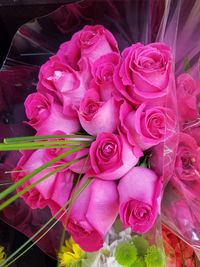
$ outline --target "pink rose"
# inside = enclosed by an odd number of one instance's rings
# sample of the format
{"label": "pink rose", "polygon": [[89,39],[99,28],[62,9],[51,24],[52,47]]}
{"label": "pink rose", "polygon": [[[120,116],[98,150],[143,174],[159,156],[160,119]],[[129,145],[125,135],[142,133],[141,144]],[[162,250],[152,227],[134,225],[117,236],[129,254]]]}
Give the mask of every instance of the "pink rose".
{"label": "pink rose", "polygon": [[82,72],[78,72],[68,65],[65,65],[60,62],[56,56],[52,56],[40,69],[38,87],[38,91],[46,93],[47,92],[56,95],[63,104],[63,111],[67,116],[72,117],[76,117],[77,115],[76,110],[75,112],[75,107],[79,107],[80,102],[85,93],[87,85],[90,79],[90,71],[88,68],[87,60],[82,59],[80,62],[82,65],[84,70]]}
{"label": "pink rose", "polygon": [[107,54],[114,51],[114,52],[118,52],[118,46],[116,41],[114,37],[111,32],[110,32],[101,25],[90,26],[86,25],[83,29],[80,34],[79,38],[80,46],[82,51],[82,55],[84,55],[89,58],[90,62],[94,62],[97,59],[103,55]]}
{"label": "pink rose", "polygon": [[[69,169],[76,173],[83,173],[87,172],[90,168],[90,161],[88,157],[86,157],[72,164],[67,167],[67,169]],[[89,152],[89,148],[84,148],[80,150],[63,158],[56,162],[56,166],[62,165],[67,163],[68,162],[75,160],[84,156],[87,156]],[[70,150],[72,148],[64,148],[60,147],[62,148],[57,148],[45,149],[45,157],[47,160],[51,160],[56,157]],[[56,131],[51,134],[55,135],[64,135],[65,133],[61,131]],[[57,138],[56,140],[64,141],[65,140],[69,140],[69,138]],[[52,141],[56,139],[51,139],[48,141]],[[66,171],[66,169],[65,169],[61,171]]]}
{"label": "pink rose", "polygon": [[56,126],[56,130],[61,131],[67,133],[67,134],[76,132],[80,129],[80,125],[78,119],[76,118],[69,118],[63,114],[62,110],[62,106],[56,103],[53,98],[52,96],[48,95],[48,98],[44,95],[40,93],[34,93],[29,95],[26,99],[24,104],[26,110],[26,114],[29,120],[31,120],[27,123],[38,131],[38,135],[44,135],[53,134],[51,133],[55,131],[55,124]]}
{"label": "pink rose", "polygon": [[118,46],[116,41],[114,37],[111,32],[110,32],[101,25],[97,25],[93,26],[86,25],[82,30],[74,34],[71,40],[61,45],[57,55],[62,62],[66,64],[70,64],[74,69],[79,69],[78,65],[80,58],[84,56],[88,59],[90,63],[92,63],[101,56],[111,52],[118,52]]}
{"label": "pink rose", "polygon": [[136,111],[131,109],[125,101],[121,106],[120,113],[121,126],[123,130],[127,135],[128,140],[132,144],[137,144],[143,151],[153,146],[165,141],[175,133],[176,121],[173,111],[169,108],[159,106],[155,106],[151,107],[146,104],[142,104],[138,107]]}
{"label": "pink rose", "polygon": [[44,94],[36,93],[32,93],[34,94],[29,94],[24,103],[26,111],[27,118],[30,120],[29,123],[32,127],[37,129],[49,116],[51,108],[51,106],[54,101],[53,96],[52,98],[49,94],[48,98],[43,95]]}
{"label": "pink rose", "polygon": [[144,233],[150,230],[155,222],[155,221],[160,210],[161,198],[162,186],[162,182],[152,170],[142,167],[134,167],[123,177],[119,181],[118,189],[120,198],[120,217],[125,227],[131,226],[133,232]]}
{"label": "pink rose", "polygon": [[185,73],[180,75],[177,79],[177,91],[178,109],[180,117],[183,122],[185,122],[197,119],[199,115],[198,98],[199,95],[200,97],[200,84],[191,77],[189,73]]}
{"label": "pink rose", "polygon": [[122,54],[122,60],[117,69],[114,78],[115,84],[119,91],[130,101],[135,104],[140,104],[146,100],[158,98],[165,96],[168,92],[168,87],[171,77],[172,62],[172,57],[170,49],[167,45],[160,43],[154,43],[146,45],[141,44],[137,43],[125,49]]}
{"label": "pink rose", "polygon": [[[73,183],[73,179],[74,175],[69,171],[57,173],[52,175],[43,181],[36,185],[30,190],[26,193],[21,196],[29,206],[34,209],[37,208],[44,208],[47,204],[53,209],[58,206],[62,206],[63,202],[67,201],[70,195],[72,189]],[[46,162],[45,151],[46,150],[41,149],[33,151],[22,151],[22,156],[16,168],[17,172],[14,171],[12,174],[12,178],[14,182],[16,182],[23,178],[23,177],[42,165]],[[46,175],[54,169],[54,165],[53,167],[44,169],[39,173],[34,176],[24,183],[24,184],[17,188],[17,192],[19,192],[39,179]]]}
{"label": "pink rose", "polygon": [[[106,234],[110,229],[116,218],[118,213],[119,201],[118,197],[117,186],[114,181],[105,181],[98,179],[94,178],[91,182],[82,192],[78,198],[72,206],[70,210],[68,223],[67,225],[67,229],[74,239],[79,245],[82,249],[88,252],[98,251],[103,245],[104,240],[103,239]],[[85,182],[88,176],[84,176],[79,185],[78,188]]]}
{"label": "pink rose", "polygon": [[[52,192],[51,198],[47,201],[47,204],[50,209],[53,216],[65,205],[69,199],[71,195],[71,190],[72,192],[73,185],[75,178],[76,177],[74,173],[68,169],[64,172],[59,172],[56,177],[55,182],[53,187]],[[61,213],[56,217],[58,217],[63,213]]]}
{"label": "pink rose", "polygon": [[137,164],[139,158],[142,154],[141,150],[136,147],[132,147],[128,144],[123,136],[115,134],[109,133],[102,133],[97,136],[96,140],[91,145],[90,150],[90,154],[91,164],[94,174],[99,178],[109,180],[113,180],[118,179],[128,172],[131,168]]}
{"label": "pink rose", "polygon": [[200,175],[200,152],[199,147],[193,137],[189,135],[184,133],[180,133],[178,149],[177,148],[177,153],[175,165],[175,173],[176,175],[180,180],[191,181],[199,179]]}
{"label": "pink rose", "polygon": [[200,125],[197,124],[199,123],[195,124],[194,122],[190,122],[192,123],[188,125],[189,124],[185,125],[184,130],[183,128],[184,132],[188,134],[194,138],[198,145],[199,147],[200,145]]}
{"label": "pink rose", "polygon": [[59,96],[63,93],[69,90],[74,90],[80,87],[80,80],[78,76],[78,72],[73,69],[70,65],[66,65],[59,61],[58,57],[57,56],[53,56],[49,58],[49,59],[46,63],[41,66],[39,74],[39,90],[45,89],[49,91],[51,91],[59,95]]}
{"label": "pink rose", "polygon": [[119,61],[119,54],[115,52],[104,55],[95,61],[92,67],[91,71],[94,78],[95,83],[99,86],[100,90],[101,97],[104,101],[109,99],[113,93],[119,92],[116,89],[115,85],[113,83],[113,77],[115,69]]}
{"label": "pink rose", "polygon": [[119,121],[119,101],[115,100],[114,97],[110,97],[107,101],[103,101],[100,96],[100,93],[95,89],[89,89],[86,93],[82,101],[81,102],[78,114],[80,122],[84,130],[91,135],[95,136],[102,132],[111,132],[111,133],[116,131]]}
{"label": "pink rose", "polygon": [[61,44],[59,49],[56,55],[63,64],[69,65],[74,69],[78,71],[79,70],[79,66],[78,63],[81,57],[81,50],[79,44],[79,33],[81,32],[77,32],[72,36],[71,40],[68,41]]}

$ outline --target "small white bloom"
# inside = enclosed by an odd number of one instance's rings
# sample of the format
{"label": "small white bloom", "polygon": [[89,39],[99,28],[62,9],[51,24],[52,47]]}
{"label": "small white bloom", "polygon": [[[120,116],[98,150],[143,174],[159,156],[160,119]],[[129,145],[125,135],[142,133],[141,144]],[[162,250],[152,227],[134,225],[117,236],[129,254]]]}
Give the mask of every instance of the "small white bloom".
{"label": "small white bloom", "polygon": [[114,256],[115,250],[119,243],[126,240],[130,240],[132,238],[131,235],[131,228],[128,228],[118,233],[113,229],[115,228],[111,228],[105,239],[105,242],[103,248],[100,250],[95,259],[90,266],[91,267],[121,267],[121,266],[116,260]]}

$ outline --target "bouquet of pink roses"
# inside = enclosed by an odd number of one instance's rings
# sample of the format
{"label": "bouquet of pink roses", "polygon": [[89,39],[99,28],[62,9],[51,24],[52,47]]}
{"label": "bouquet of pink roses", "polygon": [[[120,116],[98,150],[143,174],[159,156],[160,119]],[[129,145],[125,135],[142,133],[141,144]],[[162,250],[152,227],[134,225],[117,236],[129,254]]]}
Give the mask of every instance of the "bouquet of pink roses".
{"label": "bouquet of pink roses", "polygon": [[[178,3],[174,10],[167,2],[164,8],[155,1],[149,6],[141,9],[142,5],[132,1],[132,10],[153,14],[159,10],[157,23],[152,15],[152,23],[136,24],[125,33],[121,26],[123,15],[121,8],[127,8],[127,4],[104,1],[101,7],[100,17],[95,13],[97,2],[84,2],[64,6],[47,17],[48,24],[56,26],[56,31],[62,32],[62,38],[52,36],[48,36],[49,44],[44,39],[39,29],[31,24],[21,28],[16,36],[27,49],[26,54],[31,47],[24,44],[31,37],[36,60],[41,60],[41,55],[46,55],[39,69],[38,81],[35,77],[38,70],[36,66],[31,67],[28,62],[16,68],[7,67],[11,62],[7,61],[0,75],[3,81],[8,81],[19,89],[26,88],[26,93],[15,96],[11,85],[7,93],[14,104],[14,113],[21,113],[21,103],[24,103],[26,116],[18,116],[18,122],[14,124],[17,128],[7,128],[2,125],[3,142],[0,146],[1,156],[4,161],[2,168],[2,184],[8,185],[10,172],[13,184],[0,193],[1,218],[27,235],[47,253],[53,255],[52,247],[58,251],[60,245],[70,235],[73,239],[67,245],[75,254],[75,261],[61,261],[61,266],[75,266],[80,263],[87,266],[108,266],[106,250],[115,262],[113,266],[132,266],[161,267],[166,265],[161,243],[161,225],[157,219],[160,214],[162,196],[165,189],[162,215],[165,222],[190,243],[195,233],[198,239],[198,174],[199,161],[198,148],[198,102],[200,94],[200,87],[195,75],[198,71],[196,67],[197,51],[193,47],[188,59],[183,57],[181,51],[175,59],[175,48],[174,39],[178,34],[171,29],[180,27],[176,14],[185,13],[185,5]],[[1,266],[9,266],[15,259],[16,254],[24,249],[27,243],[9,257]],[[132,229],[127,237],[120,239],[122,228]],[[106,21],[102,21],[102,12],[106,8],[109,15]],[[49,53],[51,45],[57,42],[58,49],[53,48],[54,54]],[[37,22],[45,27],[45,17]],[[190,8],[200,8],[195,2]],[[93,252],[98,252],[103,254],[99,258]],[[115,27],[113,26],[119,13],[120,15]],[[183,73],[183,67],[192,73]],[[132,28],[135,38],[130,38]],[[17,213],[18,220],[11,215]],[[91,22],[87,17],[96,18]],[[113,231],[117,232],[107,239]],[[50,34],[50,27],[45,31]],[[150,37],[145,39],[145,32]],[[169,182],[166,191],[164,186]],[[127,12],[127,18],[132,17]],[[155,28],[158,23],[160,28]],[[191,202],[191,213],[189,206]]]}

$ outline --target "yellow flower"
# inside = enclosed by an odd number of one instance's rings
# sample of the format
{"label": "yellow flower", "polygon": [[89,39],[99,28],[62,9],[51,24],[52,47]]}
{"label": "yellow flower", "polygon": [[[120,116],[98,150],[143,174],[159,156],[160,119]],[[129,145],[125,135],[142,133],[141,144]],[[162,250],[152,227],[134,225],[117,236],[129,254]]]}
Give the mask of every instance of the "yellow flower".
{"label": "yellow flower", "polygon": [[0,246],[0,263],[1,265],[4,261],[6,257],[6,253],[4,251],[4,247]]}
{"label": "yellow flower", "polygon": [[62,246],[59,253],[58,254],[58,259],[61,267],[67,267],[71,265],[76,264],[84,257],[85,253],[79,246],[79,245],[74,242],[72,238],[69,238],[71,239],[65,241],[65,245]]}

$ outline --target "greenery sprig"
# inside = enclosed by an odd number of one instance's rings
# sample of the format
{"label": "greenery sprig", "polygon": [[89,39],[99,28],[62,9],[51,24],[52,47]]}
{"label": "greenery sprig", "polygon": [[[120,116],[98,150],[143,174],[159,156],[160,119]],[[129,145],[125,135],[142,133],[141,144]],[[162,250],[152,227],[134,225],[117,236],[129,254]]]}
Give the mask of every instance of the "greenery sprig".
{"label": "greenery sprig", "polygon": [[163,252],[159,247],[158,249],[155,245],[151,246],[147,240],[142,236],[136,236],[131,239],[133,240],[124,241],[120,242],[115,251],[115,258],[118,263],[122,266],[127,267],[164,267],[165,265],[165,257]]}
{"label": "greenery sprig", "polygon": [[[47,135],[45,136],[31,136],[12,138],[4,139],[4,142],[0,146],[0,151],[25,150],[45,149],[58,148],[68,148],[68,150],[47,162],[41,166],[36,169],[32,171],[17,182],[13,184],[6,189],[0,193],[0,200],[2,200],[34,176],[41,172],[45,169],[49,169],[49,172],[36,181],[27,186],[16,194],[7,199],[0,204],[0,211],[6,207],[21,196],[27,192],[35,186],[40,183],[46,179],[50,176],[66,168],[78,161],[84,158],[87,160],[88,156],[86,155],[61,165],[54,166],[56,162],[65,157],[83,149],[84,148],[89,147],[91,143],[94,139],[94,137],[85,135]],[[89,184],[92,181],[89,177],[82,185],[82,186],[75,191],[67,202],[58,211],[49,221],[45,224],[26,242],[7,258],[4,262],[0,264],[0,267],[8,267],[28,251],[52,229],[69,210],[80,194]],[[59,140],[62,138],[67,138],[64,140]],[[81,175],[80,173],[79,180],[80,180]]]}

